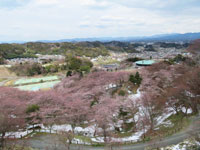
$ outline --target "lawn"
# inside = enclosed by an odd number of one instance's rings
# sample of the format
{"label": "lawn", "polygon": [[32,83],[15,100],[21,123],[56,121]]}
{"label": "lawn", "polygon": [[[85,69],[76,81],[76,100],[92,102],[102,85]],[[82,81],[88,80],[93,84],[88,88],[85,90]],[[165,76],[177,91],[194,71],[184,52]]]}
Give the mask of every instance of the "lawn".
{"label": "lawn", "polygon": [[26,85],[15,87],[17,88],[24,91],[37,91],[43,89],[41,90],[52,88],[61,81],[57,80],[57,81],[53,81],[41,83],[36,84]]}
{"label": "lawn", "polygon": [[29,84],[42,82],[51,81],[58,80],[60,79],[56,76],[46,76],[48,77],[34,78],[23,78],[16,81],[15,81],[14,85],[20,85]]}

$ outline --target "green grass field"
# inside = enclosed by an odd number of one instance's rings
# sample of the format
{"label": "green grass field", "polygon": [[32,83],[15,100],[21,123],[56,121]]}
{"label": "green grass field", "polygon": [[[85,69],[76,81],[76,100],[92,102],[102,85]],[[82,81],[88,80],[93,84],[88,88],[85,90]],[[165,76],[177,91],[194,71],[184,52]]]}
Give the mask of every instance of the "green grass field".
{"label": "green grass field", "polygon": [[58,79],[57,81],[53,81],[41,83],[27,85],[15,87],[17,88],[24,91],[34,91],[43,90],[51,88],[53,88],[53,86],[54,86],[60,82]]}
{"label": "green grass field", "polygon": [[16,81],[15,81],[14,85],[20,85],[29,84],[42,82],[51,81],[58,80],[60,79],[56,76],[46,76],[48,77],[34,78],[26,78],[20,79]]}

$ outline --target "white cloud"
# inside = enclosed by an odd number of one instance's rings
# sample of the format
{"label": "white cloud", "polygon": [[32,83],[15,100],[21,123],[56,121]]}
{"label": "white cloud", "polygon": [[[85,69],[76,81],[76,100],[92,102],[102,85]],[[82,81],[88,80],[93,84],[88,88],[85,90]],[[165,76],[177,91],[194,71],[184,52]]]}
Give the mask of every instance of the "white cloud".
{"label": "white cloud", "polygon": [[52,5],[59,4],[59,0],[34,0],[34,3],[37,5]]}
{"label": "white cloud", "polygon": [[87,7],[90,8],[98,9],[109,8],[111,6],[112,6],[113,3],[111,3],[107,1],[103,0],[104,1],[90,0],[82,0],[81,3],[82,5]]}
{"label": "white cloud", "polygon": [[[181,32],[196,32],[200,31],[200,6],[190,4],[197,0],[189,0],[191,3],[187,3],[183,0],[181,4],[184,9],[177,11],[172,7],[179,1],[175,0],[168,0],[166,1],[160,0],[143,1],[137,0],[75,0],[71,1],[65,0],[30,0],[30,2],[10,10],[6,9],[0,9],[0,18],[1,22],[0,27],[0,41],[9,40],[24,40],[55,39],[59,39],[79,37],[90,37],[113,36],[131,36],[148,35],[164,33]],[[25,0],[18,0],[18,2],[22,2]],[[186,4],[192,6],[192,7],[185,6]]]}

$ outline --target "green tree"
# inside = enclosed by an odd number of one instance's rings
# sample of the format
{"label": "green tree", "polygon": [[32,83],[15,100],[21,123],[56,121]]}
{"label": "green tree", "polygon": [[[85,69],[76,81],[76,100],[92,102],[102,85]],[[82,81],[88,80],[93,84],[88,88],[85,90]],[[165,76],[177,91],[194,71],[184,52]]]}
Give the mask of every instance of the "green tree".
{"label": "green tree", "polygon": [[135,72],[137,73],[135,75],[131,74],[129,77],[129,81],[133,83],[134,84],[139,86],[140,85],[142,81],[142,77],[140,76],[139,72]]}
{"label": "green tree", "polygon": [[70,70],[68,71],[67,72],[66,77],[72,76],[72,71]]}
{"label": "green tree", "polygon": [[129,77],[129,81],[133,83],[134,85],[136,83],[136,79],[134,75],[132,73]]}
{"label": "green tree", "polygon": [[142,81],[142,77],[140,76],[139,72],[136,72],[135,78],[136,80],[136,84],[139,86],[140,85]]}
{"label": "green tree", "polygon": [[81,66],[80,69],[81,71],[86,72],[88,73],[90,70],[91,69],[90,66],[84,65],[85,66]]}
{"label": "green tree", "polygon": [[81,59],[74,57],[72,57],[69,61],[68,68],[72,70],[78,71],[80,68],[82,63]]}
{"label": "green tree", "polygon": [[[90,60],[86,59],[82,59],[72,56],[74,55],[69,54],[67,55],[66,56],[66,61],[67,67],[70,71],[80,73],[81,77],[85,71],[85,73],[91,72],[90,71],[93,66],[93,64]],[[69,71],[66,75],[70,75],[71,74],[67,74],[70,73]]]}
{"label": "green tree", "polygon": [[5,62],[4,58],[0,56],[0,64],[4,64]]}

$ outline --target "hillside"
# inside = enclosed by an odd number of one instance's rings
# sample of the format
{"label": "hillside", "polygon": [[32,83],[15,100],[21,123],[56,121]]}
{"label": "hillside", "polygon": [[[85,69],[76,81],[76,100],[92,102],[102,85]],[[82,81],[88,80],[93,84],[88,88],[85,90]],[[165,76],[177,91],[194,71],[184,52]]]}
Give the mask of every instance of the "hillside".
{"label": "hillside", "polygon": [[20,44],[0,44],[0,56],[6,59],[19,58],[32,57],[36,57],[35,54],[56,54],[64,54],[67,52],[72,52],[79,56],[83,56],[84,55],[90,57],[95,57],[101,55],[106,56],[104,55],[108,55],[108,50],[104,47],[103,46],[97,47],[91,46],[93,47],[88,47],[81,44],[65,43],[48,43],[34,42],[36,43],[28,42],[30,43]]}
{"label": "hillside", "polygon": [[199,55],[200,51],[200,39],[199,39],[197,40],[196,40],[193,42],[192,43],[188,48],[188,51],[194,53],[198,53]]}
{"label": "hillside", "polygon": [[104,56],[109,55],[109,51],[122,52],[136,52],[135,47],[133,44],[126,42],[109,42],[105,43],[99,42],[88,42],[70,43],[66,42],[60,43],[52,43],[32,42],[28,42],[30,43],[20,44],[0,44],[0,56],[1,56],[6,59],[18,58],[31,57],[37,57],[34,55],[38,53],[41,54],[59,54],[63,55],[67,53],[72,53],[78,56],[82,56],[84,55],[88,57],[96,57],[100,55]]}
{"label": "hillside", "polygon": [[158,47],[158,51],[161,48],[166,48],[184,49],[188,47],[190,43],[184,42],[186,43],[165,42],[157,42],[149,44],[150,43],[130,42],[121,42],[117,41],[105,42],[94,41],[96,42],[84,42],[72,43],[68,42],[56,43],[50,43],[34,42],[30,42],[22,44],[0,44],[0,58],[8,59],[17,58],[37,57],[36,56],[35,54],[61,55],[65,55],[66,53],[70,53],[75,55],[78,56],[85,56],[94,58],[100,55],[105,56],[109,55],[109,51],[117,52],[136,53],[140,53],[143,48],[147,51],[155,51],[154,47]]}
{"label": "hillside", "polygon": [[15,74],[10,72],[6,67],[2,66],[0,66],[0,80],[3,78],[12,78],[17,76]]}

